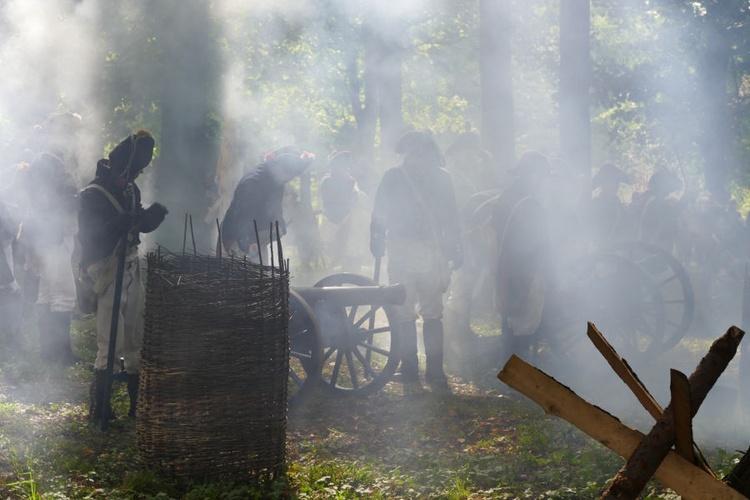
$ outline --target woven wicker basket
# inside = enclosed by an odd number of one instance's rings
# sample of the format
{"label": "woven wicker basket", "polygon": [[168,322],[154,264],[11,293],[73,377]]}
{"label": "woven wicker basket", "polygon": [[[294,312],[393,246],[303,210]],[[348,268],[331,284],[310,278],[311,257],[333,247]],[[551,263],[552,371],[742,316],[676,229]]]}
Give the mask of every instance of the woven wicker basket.
{"label": "woven wicker basket", "polygon": [[288,319],[289,270],[262,266],[240,259],[166,253],[161,249],[148,256],[145,328],[136,428],[139,456],[146,466],[172,476],[194,479],[218,478],[236,480],[272,478],[284,473],[287,412],[287,384],[289,364]]}

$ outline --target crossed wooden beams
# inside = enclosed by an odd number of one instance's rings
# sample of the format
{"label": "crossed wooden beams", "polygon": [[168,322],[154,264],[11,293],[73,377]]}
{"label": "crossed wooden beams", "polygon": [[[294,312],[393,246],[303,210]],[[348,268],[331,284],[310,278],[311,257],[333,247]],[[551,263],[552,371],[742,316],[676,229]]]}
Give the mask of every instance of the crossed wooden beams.
{"label": "crossed wooden beams", "polygon": [[740,477],[745,471],[736,472],[742,465],[743,459],[730,476],[730,482],[724,482],[716,477],[693,442],[692,431],[692,419],[710,390],[736,353],[744,332],[733,326],[723,335],[715,341],[690,378],[676,370],[671,370],[671,402],[666,409],[662,409],[623,358],[619,356],[593,324],[589,322],[587,335],[615,371],[657,422],[647,436],[626,426],[610,414],[586,401],[548,375],[513,354],[498,375],[499,379],[536,402],[549,414],[561,417],[628,460],[614,479],[601,499],[636,499],[652,476],[686,499],[744,499],[748,486],[739,481],[732,482],[731,477]]}

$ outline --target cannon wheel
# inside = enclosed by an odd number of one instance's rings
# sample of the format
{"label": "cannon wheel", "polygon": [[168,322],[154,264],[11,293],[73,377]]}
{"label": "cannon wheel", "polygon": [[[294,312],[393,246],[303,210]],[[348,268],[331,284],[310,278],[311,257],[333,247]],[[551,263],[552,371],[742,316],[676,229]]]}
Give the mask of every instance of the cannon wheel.
{"label": "cannon wheel", "polygon": [[288,406],[291,411],[300,406],[305,399],[312,393],[320,379],[323,355],[320,329],[317,318],[312,308],[296,291],[290,289],[289,304],[289,325],[288,330],[290,345],[288,394]]}
{"label": "cannon wheel", "polygon": [[[323,389],[337,395],[348,395],[365,396],[375,393],[388,382],[398,366],[398,350],[399,342],[398,331],[393,327],[394,313],[391,306],[380,304],[361,304],[354,306],[343,306],[323,300],[313,305],[321,327],[323,350],[323,360],[321,380]],[[364,276],[347,273],[341,273],[326,277],[315,284],[316,287],[345,286],[365,286],[378,285],[372,280]]]}
{"label": "cannon wheel", "polygon": [[542,332],[541,341],[546,340],[553,356],[562,358],[583,359],[593,353],[593,348],[587,340],[584,333],[587,320],[594,323],[620,354],[630,358],[644,358],[661,352],[664,344],[663,335],[667,322],[662,294],[649,275],[634,262],[613,253],[602,252],[580,257],[570,264],[569,271],[574,282],[563,299],[568,301],[556,306],[566,309],[556,314],[550,331]]}
{"label": "cannon wheel", "polygon": [[652,282],[659,290],[662,295],[665,318],[664,330],[649,348],[649,354],[661,354],[669,350],[679,343],[691,326],[695,312],[695,299],[693,287],[689,275],[679,261],[674,256],[655,245],[639,241],[613,243],[605,250],[628,259],[635,264],[649,276]]}

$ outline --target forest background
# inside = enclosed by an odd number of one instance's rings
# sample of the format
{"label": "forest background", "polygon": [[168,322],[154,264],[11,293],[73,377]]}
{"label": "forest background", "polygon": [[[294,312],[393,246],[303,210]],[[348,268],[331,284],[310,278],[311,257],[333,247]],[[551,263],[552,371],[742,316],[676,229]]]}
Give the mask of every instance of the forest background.
{"label": "forest background", "polygon": [[[521,150],[532,147],[565,160],[575,174],[587,177],[605,160],[613,161],[630,174],[633,189],[641,191],[656,166],[664,165],[679,172],[689,193],[710,192],[718,204],[735,197],[743,214],[750,209],[748,67],[750,5],[745,1],[577,0],[423,0],[258,2],[183,0],[61,0],[53,2],[4,1],[0,27],[6,35],[0,49],[4,77],[0,85],[0,158],[6,167],[23,160],[29,131],[53,111],[65,109],[80,113],[86,126],[81,155],[81,181],[91,180],[96,160],[131,131],[146,127],[157,136],[157,158],[145,184],[176,214],[192,214],[200,248],[208,249],[215,241],[216,201],[231,195],[236,179],[266,151],[291,143],[319,154],[312,177],[325,174],[325,158],[332,150],[353,150],[365,177],[376,178],[396,161],[392,144],[408,128],[431,128],[444,149],[463,130],[479,131],[500,185]],[[160,243],[173,248],[182,244],[182,223],[161,230]]]}

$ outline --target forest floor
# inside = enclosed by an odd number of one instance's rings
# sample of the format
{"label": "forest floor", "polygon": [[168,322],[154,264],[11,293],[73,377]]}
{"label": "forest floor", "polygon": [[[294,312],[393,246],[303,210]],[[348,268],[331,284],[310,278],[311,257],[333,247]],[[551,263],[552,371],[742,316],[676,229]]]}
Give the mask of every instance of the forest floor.
{"label": "forest floor", "polygon": [[[461,377],[450,375],[451,396],[434,395],[429,389],[405,392],[402,385],[392,382],[376,394],[366,398],[343,398],[317,393],[288,416],[286,436],[286,476],[262,485],[210,482],[174,482],[142,467],[139,462],[135,419],[127,419],[127,397],[123,384],[116,383],[113,392],[114,409],[119,416],[104,432],[88,421],[88,394],[95,341],[90,319],[75,321],[74,344],[82,362],[70,369],[42,364],[38,359],[35,332],[27,332],[22,349],[0,352],[0,498],[146,499],[197,498],[392,498],[417,499],[598,498],[625,461],[563,420],[547,415],[535,404],[496,379],[501,363],[471,363]],[[727,425],[701,425],[696,421],[696,441],[711,437],[702,448],[717,474],[728,471],[749,442],[727,419]],[[678,367],[689,374],[711,341],[706,339],[686,339],[657,364],[665,373],[644,377],[646,384],[667,385],[669,367]],[[572,381],[599,379],[580,391],[595,405],[607,394],[627,395],[627,389],[619,382],[579,367],[586,375]],[[626,397],[616,397],[627,404],[607,409],[633,427],[649,430],[649,417]],[[653,479],[643,498],[677,498]],[[732,430],[730,436],[711,433],[718,427]]]}

